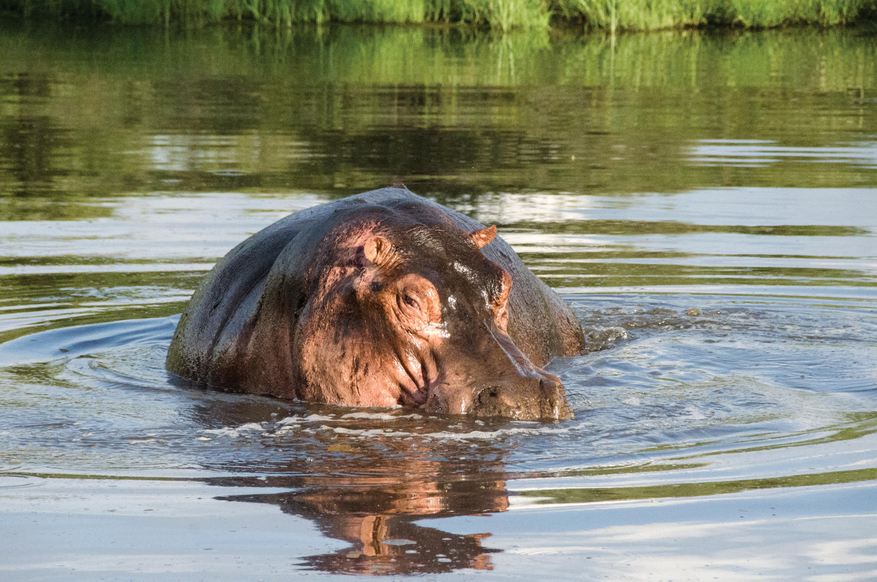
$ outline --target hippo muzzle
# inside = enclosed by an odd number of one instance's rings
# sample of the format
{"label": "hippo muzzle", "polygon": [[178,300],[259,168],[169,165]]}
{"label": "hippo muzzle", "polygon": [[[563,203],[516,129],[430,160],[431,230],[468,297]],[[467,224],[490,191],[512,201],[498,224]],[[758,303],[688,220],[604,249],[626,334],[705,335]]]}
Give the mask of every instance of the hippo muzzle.
{"label": "hippo muzzle", "polygon": [[552,375],[546,375],[540,378],[534,378],[529,382],[510,386],[492,385],[477,392],[474,396],[470,414],[481,417],[490,416],[500,416],[520,420],[565,420],[573,417],[565,398],[565,391],[560,379]]}
{"label": "hippo muzzle", "polygon": [[453,357],[442,358],[454,372],[446,371],[438,373],[443,377],[452,377],[453,381],[442,383],[434,387],[424,407],[428,412],[466,414],[482,417],[498,416],[519,420],[557,421],[571,419],[573,415],[566,401],[565,388],[559,378],[532,364],[507,334],[499,330],[494,330],[479,346],[477,342],[466,342],[463,347],[470,346],[470,352],[464,355],[458,351]]}

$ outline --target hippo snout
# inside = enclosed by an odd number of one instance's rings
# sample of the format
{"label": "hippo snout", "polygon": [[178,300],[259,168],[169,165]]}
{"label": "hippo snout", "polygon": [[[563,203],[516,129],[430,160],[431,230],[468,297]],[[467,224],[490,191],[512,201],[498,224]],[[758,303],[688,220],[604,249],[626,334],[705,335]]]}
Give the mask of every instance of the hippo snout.
{"label": "hippo snout", "polygon": [[558,377],[551,375],[547,375],[540,379],[540,387],[545,398],[541,403],[541,408],[542,418],[562,420],[567,420],[574,417],[567,403],[564,386]]}
{"label": "hippo snout", "polygon": [[471,412],[478,416],[499,416],[522,420],[566,420],[574,417],[566,402],[564,387],[559,378],[549,374],[536,377],[529,377],[513,384],[496,384],[483,388],[474,395]]}

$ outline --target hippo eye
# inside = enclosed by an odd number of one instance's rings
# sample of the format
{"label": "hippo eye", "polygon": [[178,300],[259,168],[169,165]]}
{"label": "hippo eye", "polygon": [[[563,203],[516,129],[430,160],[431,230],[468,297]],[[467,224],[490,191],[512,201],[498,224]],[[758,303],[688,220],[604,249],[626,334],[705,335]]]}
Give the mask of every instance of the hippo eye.
{"label": "hippo eye", "polygon": [[419,316],[422,311],[421,301],[418,298],[414,293],[404,291],[400,293],[398,298],[400,306],[403,310],[413,315]]}
{"label": "hippo eye", "polygon": [[409,274],[400,280],[395,299],[397,309],[403,323],[410,331],[420,331],[431,325],[441,324],[441,308],[437,291],[431,282],[419,275]]}

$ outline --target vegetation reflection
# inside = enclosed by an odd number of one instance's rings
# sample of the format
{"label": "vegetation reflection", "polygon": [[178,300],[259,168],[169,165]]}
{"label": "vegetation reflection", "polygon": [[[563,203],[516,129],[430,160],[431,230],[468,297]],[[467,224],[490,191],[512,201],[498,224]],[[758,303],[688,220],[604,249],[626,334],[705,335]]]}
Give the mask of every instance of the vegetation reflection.
{"label": "vegetation reflection", "polygon": [[535,502],[539,504],[578,503],[588,503],[609,501],[689,497],[694,497],[744,492],[752,490],[839,484],[877,480],[877,469],[864,469],[778,477],[730,481],[673,483],[652,486],[599,488],[554,489],[523,491],[517,494],[526,497],[536,498]]}
{"label": "vegetation reflection", "polygon": [[209,30],[168,36],[150,31],[97,31],[76,35],[6,27],[0,39],[0,198],[35,197],[68,203],[51,209],[53,217],[97,211],[70,204],[88,197],[157,191],[350,192],[392,183],[394,176],[441,193],[552,189],[582,192],[683,191],[702,184],[846,187],[873,184],[875,168],[871,154],[834,159],[831,164],[807,164],[812,158],[757,151],[742,166],[731,157],[702,156],[702,140],[744,140],[803,148],[871,139],[877,129],[867,104],[873,101],[877,71],[877,47],[868,38],[840,30],[828,33],[628,36],[611,42],[601,37],[563,37],[549,42],[547,35],[469,36],[462,32],[415,29],[372,30],[352,27],[322,30]]}

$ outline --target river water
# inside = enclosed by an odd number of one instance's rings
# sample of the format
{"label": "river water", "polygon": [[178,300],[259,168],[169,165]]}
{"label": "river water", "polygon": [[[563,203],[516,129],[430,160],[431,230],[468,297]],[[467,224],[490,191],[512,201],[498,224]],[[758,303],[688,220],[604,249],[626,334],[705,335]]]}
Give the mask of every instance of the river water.
{"label": "river water", "polygon": [[[2,25],[0,40],[0,518],[5,534],[0,559],[4,579],[278,579],[304,575],[429,574],[439,578],[541,579],[873,579],[877,572],[877,41],[863,30],[607,36],[488,35],[426,28],[214,29],[179,31]],[[374,410],[314,405],[180,387],[164,372],[163,361],[178,315],[206,270],[239,241],[290,212],[402,180],[412,190],[497,227],[525,262],[571,304],[589,338],[588,352],[549,365],[565,384],[576,419],[554,424],[427,416],[406,409]]]}

